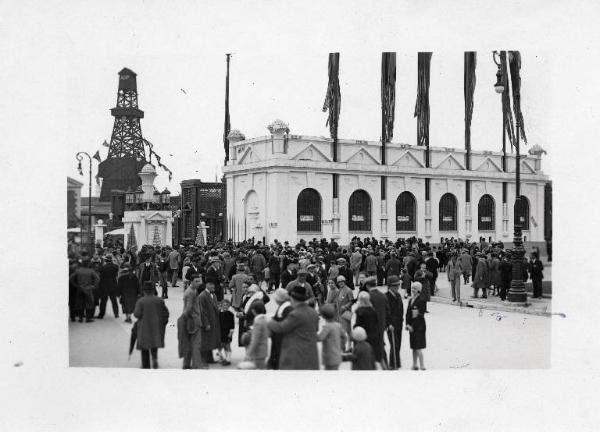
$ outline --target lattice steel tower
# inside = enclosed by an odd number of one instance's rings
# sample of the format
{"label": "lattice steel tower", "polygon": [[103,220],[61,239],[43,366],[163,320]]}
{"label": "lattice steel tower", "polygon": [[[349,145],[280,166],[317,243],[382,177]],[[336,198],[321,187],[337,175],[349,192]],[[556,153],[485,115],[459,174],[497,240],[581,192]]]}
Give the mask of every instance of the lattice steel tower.
{"label": "lattice steel tower", "polygon": [[144,112],[138,108],[138,99],[136,74],[128,68],[124,68],[119,73],[119,82],[116,107],[111,109],[111,114],[115,119],[107,157],[99,166],[98,176],[103,178],[100,201],[111,201],[111,190],[126,190],[130,187],[135,190],[142,182],[137,174],[147,162],[144,141],[141,130],[140,121],[144,116]]}

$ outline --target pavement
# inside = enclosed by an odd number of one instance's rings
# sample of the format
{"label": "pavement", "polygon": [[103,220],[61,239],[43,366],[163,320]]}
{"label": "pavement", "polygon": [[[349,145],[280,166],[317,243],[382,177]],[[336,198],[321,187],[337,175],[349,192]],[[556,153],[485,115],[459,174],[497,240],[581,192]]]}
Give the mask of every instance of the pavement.
{"label": "pavement", "polygon": [[[424,351],[426,369],[526,369],[549,368],[551,355],[551,332],[552,318],[510,311],[487,310],[483,308],[460,307],[447,304],[440,295],[428,307],[430,313],[426,314],[427,330],[427,347]],[[69,363],[71,367],[139,368],[141,363],[139,351],[135,350],[130,358],[128,354],[131,325],[124,322],[124,317],[114,318],[109,304],[104,319],[89,323],[69,322]],[[183,308],[182,286],[169,289],[169,299],[165,300],[170,313],[165,338],[165,348],[159,350],[159,364],[161,368],[180,369],[183,361],[178,358],[176,322]],[[232,342],[232,365],[227,367],[219,365],[210,365],[210,369],[236,369],[236,364],[244,359],[244,349],[237,346],[237,327]],[[399,372],[410,371],[412,357],[408,342],[408,333],[404,330],[400,356],[403,367]],[[267,314],[273,314],[276,307],[274,300],[266,304]],[[343,362],[340,370],[350,370],[350,363]],[[493,306],[494,300],[488,298],[487,307]],[[445,290],[443,282],[440,287],[441,294]]]}
{"label": "pavement", "polygon": [[[551,297],[545,297],[536,299],[531,297],[531,293],[528,294],[527,303],[525,306],[512,304],[507,301],[502,301],[499,296],[490,295],[489,289],[487,299],[480,298],[476,299],[470,298],[473,294],[473,289],[470,282],[466,286],[461,278],[460,296],[462,304],[452,303],[452,298],[449,281],[447,279],[447,273],[442,272],[438,274],[437,284],[438,288],[436,295],[431,297],[431,301],[437,303],[441,303],[459,307],[520,313],[534,315],[549,316],[553,315],[551,305]],[[545,280],[551,280],[551,266],[544,268]],[[478,294],[481,296],[481,289]]]}

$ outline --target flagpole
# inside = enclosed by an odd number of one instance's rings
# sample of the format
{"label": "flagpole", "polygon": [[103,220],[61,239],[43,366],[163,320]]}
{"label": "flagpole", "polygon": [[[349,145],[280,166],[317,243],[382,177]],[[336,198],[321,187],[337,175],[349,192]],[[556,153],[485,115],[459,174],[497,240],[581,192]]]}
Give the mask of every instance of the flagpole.
{"label": "flagpole", "polygon": [[230,131],[230,124],[229,101],[229,70],[231,53],[226,53],[226,63],[227,67],[226,78],[226,84],[225,107],[225,115],[224,136],[225,158],[225,166],[229,159],[229,142],[228,135]]}

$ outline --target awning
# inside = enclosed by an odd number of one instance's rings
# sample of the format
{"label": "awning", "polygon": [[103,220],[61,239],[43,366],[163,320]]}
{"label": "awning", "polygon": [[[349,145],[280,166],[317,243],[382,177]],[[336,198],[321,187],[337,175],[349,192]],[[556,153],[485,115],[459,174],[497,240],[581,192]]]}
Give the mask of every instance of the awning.
{"label": "awning", "polygon": [[124,235],[125,233],[125,232],[124,228],[120,228],[109,232],[105,233],[105,235]]}

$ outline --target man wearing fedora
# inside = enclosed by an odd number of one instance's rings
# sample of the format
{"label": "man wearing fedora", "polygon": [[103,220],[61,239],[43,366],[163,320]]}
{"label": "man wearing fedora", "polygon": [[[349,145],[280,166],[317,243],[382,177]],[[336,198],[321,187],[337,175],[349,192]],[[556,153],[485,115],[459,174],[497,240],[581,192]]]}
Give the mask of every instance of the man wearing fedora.
{"label": "man wearing fedora", "polygon": [[296,284],[291,287],[289,294],[291,299],[292,309],[282,321],[278,322],[273,319],[268,322],[268,327],[271,332],[281,334],[282,338],[279,365],[280,370],[319,370],[319,364],[317,342],[318,323],[319,319],[317,312],[306,303],[309,297],[306,285]]}
{"label": "man wearing fedora", "polygon": [[108,254],[104,257],[105,263],[101,267],[99,271],[100,280],[98,292],[99,296],[99,313],[97,317],[99,319],[103,319],[106,309],[108,298],[110,298],[114,316],[117,319],[119,315],[117,297],[119,295],[119,291],[117,281],[117,275],[119,272],[119,267],[114,263],[112,254]]}
{"label": "man wearing fedora", "polygon": [[387,316],[387,333],[388,339],[391,345],[389,356],[389,369],[397,369],[401,367],[400,352],[402,337],[402,332],[404,317],[404,311],[402,297],[399,291],[399,288],[402,282],[398,276],[390,276],[387,281],[388,285],[388,292],[384,295],[388,298],[389,312]]}
{"label": "man wearing fedora", "polygon": [[314,307],[315,301],[315,297],[313,289],[310,284],[307,280],[309,273],[307,270],[300,268],[297,273],[297,277],[293,280],[287,284],[286,289],[290,295],[292,291],[296,286],[300,286],[305,288],[307,295],[307,299],[309,304]]}
{"label": "man wearing fedora", "polygon": [[222,276],[220,270],[221,262],[217,256],[213,256],[209,258],[209,265],[205,277],[205,283],[211,282],[214,283],[215,289],[216,301],[222,301],[224,296],[223,289],[221,283]]}
{"label": "man wearing fedora", "polygon": [[144,296],[137,301],[134,312],[134,316],[138,319],[137,324],[137,349],[141,351],[142,364],[142,368],[150,368],[150,356],[152,359],[152,368],[157,369],[158,367],[157,352],[158,348],[164,348],[164,343],[165,329],[168,322],[169,312],[165,304],[163,299],[157,297],[155,285],[152,281],[146,281],[143,285]]}

